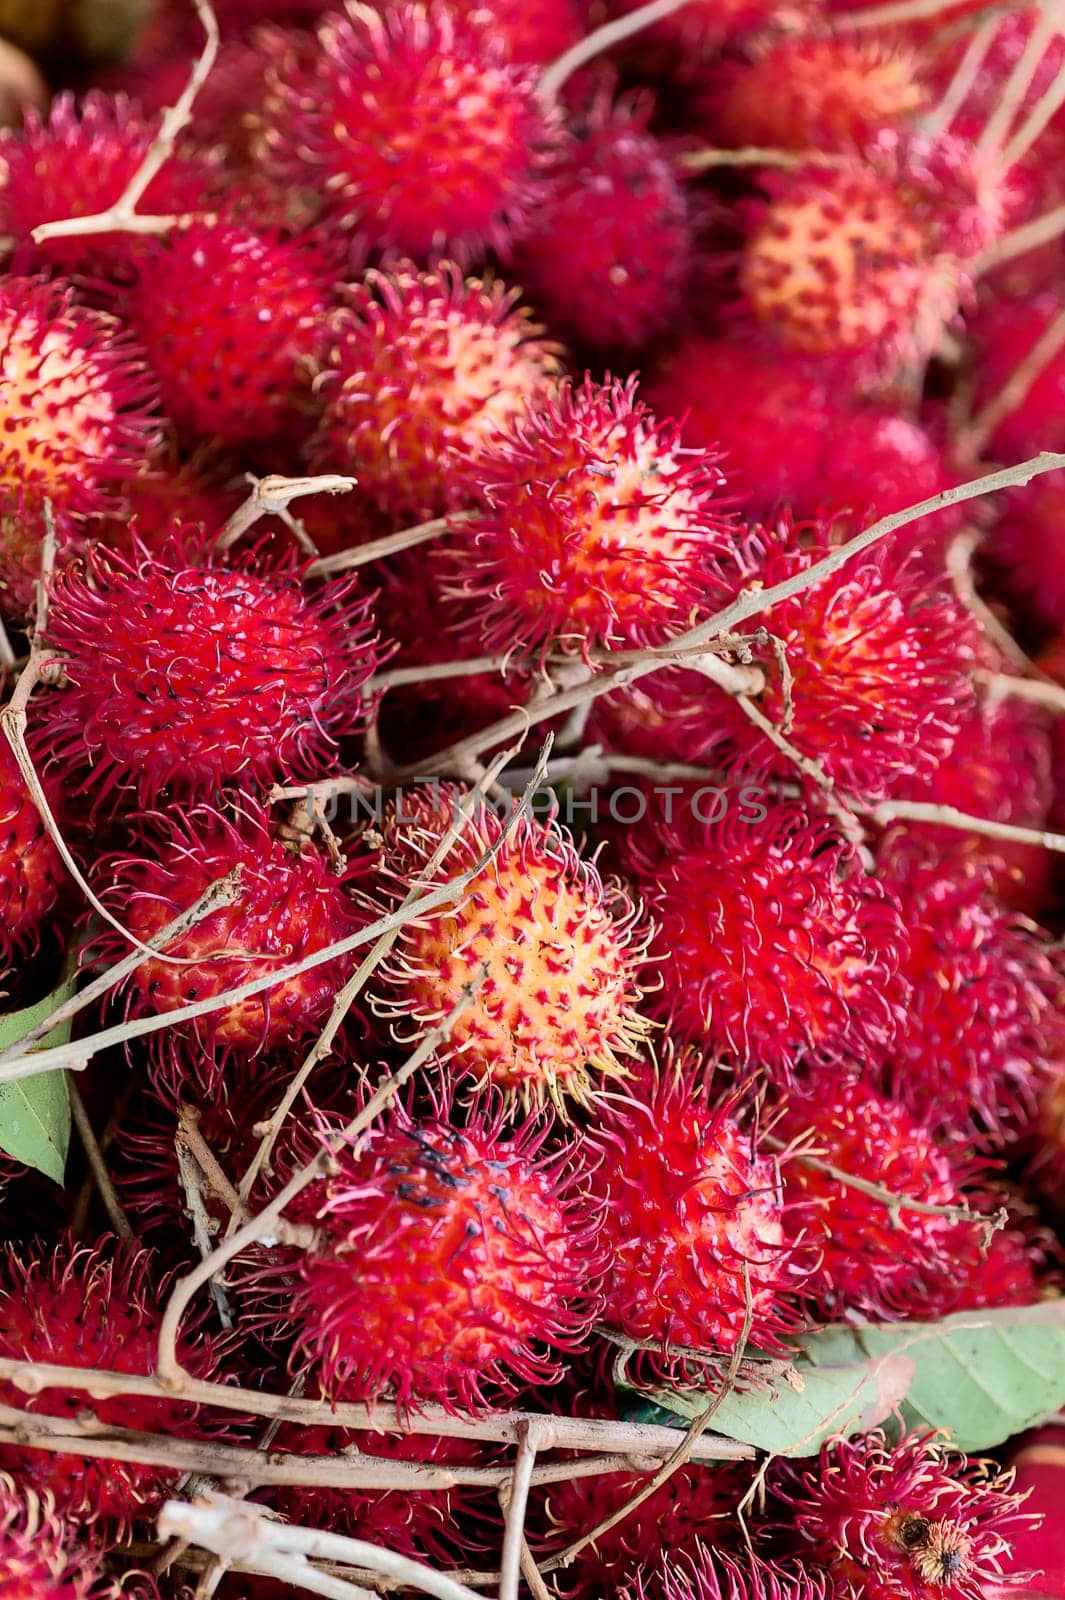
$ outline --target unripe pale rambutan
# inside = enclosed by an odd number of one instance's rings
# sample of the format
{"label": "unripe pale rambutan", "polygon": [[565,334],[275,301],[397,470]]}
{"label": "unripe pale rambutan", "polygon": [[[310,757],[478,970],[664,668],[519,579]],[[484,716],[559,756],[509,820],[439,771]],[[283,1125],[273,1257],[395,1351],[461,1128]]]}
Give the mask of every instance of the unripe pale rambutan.
{"label": "unripe pale rambutan", "polygon": [[785,1565],[767,1563],[752,1555],[735,1557],[718,1553],[711,1532],[708,1545],[675,1559],[672,1551],[666,1546],[654,1563],[637,1572],[632,1583],[617,1590],[618,1600],[829,1600],[835,1591],[828,1585],[823,1571],[792,1562]]}
{"label": "unripe pale rambutan", "polygon": [[637,396],[635,379],[597,384],[588,376],[578,388],[563,382],[556,400],[518,419],[505,436],[487,446],[475,470],[480,507],[454,526],[452,545],[438,557],[447,580],[443,593],[468,604],[477,620],[461,627],[480,636],[473,643],[490,650],[542,647],[561,641],[578,647],[653,644],[683,627],[702,600],[712,558],[725,554],[733,537],[720,494],[724,480],[710,453],[681,448],[675,427],[661,427]]}
{"label": "unripe pale rambutan", "polygon": [[780,1175],[774,1158],[759,1152],[755,1135],[741,1123],[740,1096],[714,1097],[709,1069],[680,1058],[659,1071],[645,1066],[626,1094],[604,1097],[586,1141],[600,1159],[591,1176],[592,1192],[604,1201],[599,1236],[612,1254],[604,1282],[603,1323],[626,1337],[659,1347],[668,1368],[672,1346],[728,1354],[737,1348],[749,1310],[751,1343],[762,1350],[782,1349],[781,1338],[803,1324],[793,1297],[801,1290],[809,1265],[786,1239]]}
{"label": "unripe pale rambutan", "polygon": [[556,135],[553,118],[537,100],[535,68],[508,62],[503,44],[446,6],[399,0],[376,13],[353,4],[326,17],[317,33],[319,53],[311,66],[294,51],[275,61],[268,90],[267,160],[278,176],[315,189],[327,214],[341,227],[357,228],[374,247],[394,249],[423,261],[448,255],[464,261],[491,249],[504,254],[544,187],[543,157]]}
{"label": "unripe pale rambutan", "polygon": [[164,406],[185,439],[209,438],[232,446],[264,445],[300,424],[300,401],[306,411],[314,364],[324,342],[327,291],[332,274],[308,248],[235,222],[196,223],[156,243],[127,304],[127,315],[159,380]]}
{"label": "unripe pale rambutan", "polygon": [[59,854],[43,823],[29,793],[8,740],[0,734],[0,966],[7,966],[16,951],[35,950],[45,919],[55,903],[65,872]]}
{"label": "unripe pale rambutan", "polygon": [[540,340],[541,329],[500,283],[462,278],[456,268],[445,264],[425,274],[408,265],[368,273],[363,284],[348,292],[348,309],[334,321],[328,363],[317,382],[326,406],[311,452],[321,467],[356,472],[361,492],[395,517],[426,518],[464,506],[472,491],[469,472],[483,451],[528,406],[533,408],[554,389],[560,370],[557,347]]}
{"label": "unripe pale rambutan", "polygon": [[95,1562],[72,1547],[72,1532],[56,1517],[50,1496],[39,1497],[34,1491],[5,1475],[0,1475],[0,1572],[5,1600],[87,1600],[95,1572]]}
{"label": "unripe pale rambutan", "polygon": [[333,582],[314,592],[304,588],[295,552],[274,562],[251,554],[235,567],[213,557],[205,540],[195,531],[154,554],[135,541],[131,556],[95,548],[83,568],[71,567],[56,580],[48,621],[47,644],[65,658],[65,686],[48,700],[37,735],[64,773],[83,775],[101,799],[116,786],[136,789],[143,803],[163,793],[207,794],[239,779],[247,785],[283,777],[298,780],[317,776],[338,740],[361,731],[367,708],[360,691],[378,664],[366,599],[355,597],[350,581]]}
{"label": "unripe pale rambutan", "polygon": [[896,977],[906,949],[907,932],[893,893],[863,870],[859,854],[828,821],[787,802],[766,806],[764,794],[747,810],[732,804],[720,821],[707,821],[699,790],[683,795],[671,813],[665,806],[622,841],[622,858],[657,930],[649,945],[648,979],[660,983],[647,1002],[680,1037],[757,1066],[786,1082],[803,1052],[856,1063],[882,1054],[901,1022],[905,990]]}
{"label": "unripe pale rambutan", "polygon": [[[884,797],[898,780],[926,781],[948,754],[976,698],[970,673],[976,638],[970,617],[946,586],[931,585],[910,563],[900,564],[884,546],[873,546],[813,586],[775,605],[766,615],[767,628],[784,644],[788,677],[766,660],[766,683],[758,702],[764,714],[806,758],[820,760],[825,774],[853,796],[867,801]],[[746,589],[775,586],[814,565],[844,541],[845,531],[828,524],[794,525],[784,517],[773,526],[750,528],[720,564],[707,597],[721,610]],[[719,737],[732,739],[736,772],[758,780],[791,774],[791,759],[751,722],[733,696],[707,684],[704,715]]]}
{"label": "unripe pale rambutan", "polygon": [[[1001,1471],[994,1462],[969,1459],[930,1435],[908,1435],[892,1448],[880,1431],[859,1438],[826,1442],[813,1469],[780,1463],[774,1488],[803,1554],[823,1565],[830,1579],[868,1600],[977,1600],[999,1586],[1004,1562],[1011,1553],[1011,1540],[1030,1526],[1030,1519],[1019,1510],[1023,1497],[1013,1491],[1013,1473]],[[1019,1585],[1023,1578],[1010,1570],[1008,1582]]]}
{"label": "unripe pale rambutan", "polygon": [[[130,232],[100,232],[33,243],[30,234],[40,224],[105,212],[118,200],[140,167],[159,130],[159,118],[146,116],[128,97],[90,90],[78,105],[69,91],[56,95],[46,119],[28,108],[21,129],[0,131],[0,233],[14,241],[16,261],[74,272],[127,278],[144,256],[145,240]],[[213,162],[206,156],[172,152],[136,204],[139,215],[186,215],[212,208],[218,180]]]}
{"label": "unripe pale rambutan", "polygon": [[[325,854],[308,840],[296,852],[271,834],[268,814],[250,797],[242,796],[233,821],[205,805],[146,819],[139,834],[143,855],[103,858],[96,868],[97,889],[120,923],[142,941],[149,940],[228,873],[239,872],[239,900],[211,912],[161,952],[181,963],[148,956],[125,981],[129,1014],[162,1014],[265,977],[351,935],[364,921]],[[293,1045],[315,1031],[328,1014],[335,994],[350,975],[356,958],[351,955],[326,961],[247,998],[166,1030],[167,1047],[177,1035],[203,1048],[247,1053]],[[94,957],[105,967],[129,953],[128,939],[108,928],[91,947]]]}
{"label": "unripe pale rambutan", "polygon": [[750,60],[725,62],[712,76],[710,88],[701,98],[700,107],[712,133],[729,145],[770,147],[802,151],[849,150],[886,126],[905,126],[924,106],[929,95],[918,74],[916,53],[879,37],[801,34],[767,41],[761,48],[753,47]]}
{"label": "unripe pale rambutan", "polygon": [[1052,1062],[1062,1056],[1061,980],[1045,937],[1034,924],[1002,907],[994,897],[989,871],[976,860],[942,861],[933,846],[889,836],[881,850],[881,875],[900,905],[909,939],[902,952],[901,973],[911,988],[908,1006],[888,1056],[887,1079],[893,1094],[931,1127],[948,1134],[977,1132],[997,1143],[1029,1121]]}
{"label": "unripe pale rambutan", "polygon": [[[116,1242],[90,1249],[62,1242],[50,1259],[22,1261],[10,1252],[0,1260],[0,1354],[7,1358],[148,1376],[155,1371],[159,1326],[169,1284],[152,1282],[153,1258],[149,1251],[123,1251]],[[0,1469],[11,1472],[28,1489],[52,1496],[60,1513],[82,1523],[102,1522],[118,1537],[142,1519],[150,1518],[181,1479],[180,1470],[5,1444],[0,1446]],[[192,1436],[203,1433],[196,1407],[186,1402],[146,1396],[120,1395],[103,1398],[81,1389],[47,1388],[29,1395],[9,1381],[0,1383],[2,1403],[25,1412],[63,1418],[90,1411],[102,1426]],[[208,1377],[217,1355],[201,1330],[179,1342],[179,1360],[198,1377]]]}
{"label": "unripe pale rambutan", "polygon": [[0,397],[0,604],[6,610],[28,609],[40,568],[44,501],[51,503],[63,545],[73,541],[73,522],[108,508],[120,480],[140,465],[153,449],[158,428],[149,411],[151,390],[141,356],[111,316],[75,305],[72,288],[35,279],[8,277],[0,281],[0,363],[5,379]]}
{"label": "unripe pale rambutan", "polygon": [[[788,1094],[773,1125],[774,1135],[798,1151],[783,1169],[786,1231],[816,1250],[820,1257],[806,1288],[820,1318],[831,1321],[857,1315],[876,1321],[900,1317],[930,1322],[955,1306],[957,1282],[967,1263],[975,1264],[987,1231],[979,1219],[967,1224],[952,1217],[907,1209],[907,1198],[931,1206],[964,1207],[963,1184],[973,1176],[973,1164],[937,1144],[931,1132],[900,1105],[869,1086],[832,1071],[821,1071]],[[901,1202],[895,1210],[824,1169],[825,1165],[893,1195]]]}
{"label": "unripe pale rambutan", "polygon": [[311,1192],[307,1210],[317,1229],[317,1244],[301,1256],[285,1303],[297,1331],[293,1362],[312,1367],[324,1392],[335,1394],[343,1387],[367,1399],[390,1394],[403,1407],[435,1401],[454,1409],[478,1409],[528,1383],[554,1382],[562,1373],[559,1353],[580,1347],[599,1305],[592,1286],[602,1266],[597,1209],[585,1193],[587,1178],[571,1144],[543,1152],[551,1124],[529,1119],[512,1132],[504,1122],[501,1096],[472,1107],[462,1127],[445,1097],[428,1119],[416,1120],[399,1107],[365,1137],[360,1150],[341,1148],[333,1173]]}
{"label": "unripe pale rambutan", "polygon": [[612,103],[609,91],[599,91],[587,113],[577,119],[553,167],[553,185],[516,255],[514,272],[551,327],[587,348],[639,348],[671,322],[678,312],[688,280],[693,247],[693,226],[679,175],[663,142],[647,129],[654,103],[646,96],[626,96]]}
{"label": "unripe pale rambutan", "polygon": [[636,977],[643,954],[637,909],[614,883],[603,883],[593,863],[581,859],[566,831],[519,814],[505,843],[499,844],[509,823],[481,801],[433,876],[425,869],[457,811],[461,790],[445,787],[404,795],[386,826],[379,893],[383,909],[394,909],[415,881],[429,889],[468,869],[492,846],[499,846],[455,907],[405,924],[381,969],[388,986],[378,1005],[387,1016],[409,1016],[428,1028],[447,1016],[486,961],[489,969],[472,1003],[456,1021],[439,1052],[450,1068],[495,1084],[527,1105],[540,1106],[548,1099],[561,1111],[568,1100],[587,1101],[600,1079],[624,1074],[624,1059],[632,1054],[649,1027],[636,1009],[641,996]]}

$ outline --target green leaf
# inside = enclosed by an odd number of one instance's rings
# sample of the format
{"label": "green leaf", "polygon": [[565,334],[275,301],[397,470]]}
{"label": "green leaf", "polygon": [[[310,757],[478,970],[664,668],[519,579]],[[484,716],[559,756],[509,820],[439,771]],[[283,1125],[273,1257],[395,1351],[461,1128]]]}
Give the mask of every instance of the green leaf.
{"label": "green leaf", "polygon": [[[898,1405],[906,1428],[942,1428],[966,1452],[994,1448],[1013,1435],[1046,1420],[1065,1407],[1065,1300],[1056,1300],[1030,1306],[957,1313],[936,1324],[900,1324],[832,1327],[799,1340],[797,1357],[786,1367],[768,1364],[765,1387],[729,1395],[713,1415],[712,1430],[769,1452],[799,1456],[814,1454],[826,1437],[861,1432],[886,1421]],[[687,1422],[704,1412],[713,1390],[680,1392],[656,1391],[649,1400]]]}
{"label": "green leaf", "polygon": [[[52,1071],[0,1085],[0,1150],[17,1160],[40,1171],[58,1183],[62,1184],[70,1134],[70,1111],[66,1072]],[[42,1022],[75,992],[75,981],[72,977],[35,1006],[0,1017],[0,1050],[7,1048],[30,1029]],[[53,1031],[36,1048],[64,1043],[69,1040],[72,1025],[68,1021]]]}

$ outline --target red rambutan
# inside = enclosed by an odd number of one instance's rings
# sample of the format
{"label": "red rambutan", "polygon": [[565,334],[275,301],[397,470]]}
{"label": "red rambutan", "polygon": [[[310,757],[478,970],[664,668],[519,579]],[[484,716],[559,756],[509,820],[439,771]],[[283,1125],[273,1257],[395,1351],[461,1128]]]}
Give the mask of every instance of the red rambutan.
{"label": "red rambutan", "polygon": [[554,388],[560,369],[557,347],[543,342],[529,312],[499,283],[462,278],[457,269],[446,264],[424,274],[409,266],[368,273],[362,285],[348,292],[348,310],[335,320],[327,364],[318,381],[326,408],[311,452],[323,468],[351,470],[359,476],[359,490],[396,517],[427,518],[464,505],[471,495],[470,466],[527,405],[532,408]]}
{"label": "red rambutan", "polygon": [[541,0],[533,7],[520,0],[458,0],[452,7],[471,25],[482,29],[503,48],[506,58],[515,63],[545,65],[555,59],[581,38],[585,30],[584,0]]}
{"label": "red rambutan", "polygon": [[340,226],[359,229],[373,246],[397,250],[423,261],[447,255],[466,261],[490,249],[503,254],[544,187],[544,158],[555,136],[553,119],[537,100],[535,68],[509,63],[504,44],[445,6],[400,0],[378,12],[352,4],[324,19],[318,31],[318,55],[310,67],[295,50],[281,55],[272,68],[268,90],[267,160],[278,176],[318,190],[323,207]]}
{"label": "red rambutan", "polygon": [[54,843],[46,831],[6,737],[0,734],[0,964],[7,966],[16,950],[35,949],[46,917],[54,905],[65,871]]}
{"label": "red rambutan", "polygon": [[688,281],[693,245],[692,221],[678,173],[663,143],[647,129],[654,103],[646,96],[627,96],[612,103],[609,91],[599,92],[585,115],[577,119],[554,165],[552,188],[516,255],[515,274],[553,329],[589,348],[640,348],[676,316]]}
{"label": "red rambutan", "polygon": [[463,1409],[479,1408],[527,1383],[554,1382],[563,1372],[558,1353],[580,1347],[599,1305],[591,1287],[603,1265],[596,1207],[585,1194],[586,1175],[571,1144],[544,1151],[550,1122],[530,1119],[513,1131],[504,1122],[501,1096],[474,1106],[461,1127],[445,1095],[428,1119],[415,1120],[400,1106],[374,1127],[358,1148],[341,1148],[333,1173],[309,1194],[306,1212],[317,1228],[317,1243],[301,1256],[285,1303],[297,1331],[293,1361],[314,1367],[324,1391],[374,1398],[389,1392],[402,1407],[428,1400]]}
{"label": "red rambutan", "polygon": [[469,604],[476,621],[465,624],[488,650],[550,646],[559,640],[578,647],[653,644],[684,626],[703,599],[711,561],[728,550],[732,530],[720,494],[724,481],[712,455],[680,447],[675,427],[661,427],[636,395],[636,381],[596,383],[589,377],[576,389],[564,380],[556,400],[518,419],[503,437],[487,446],[475,469],[480,507],[454,526],[452,545],[439,556],[446,579],[444,593]]}
{"label": "red rambutan", "polygon": [[541,824],[521,812],[504,844],[498,845],[509,822],[481,802],[434,874],[426,878],[426,866],[457,811],[461,790],[447,787],[404,795],[387,824],[380,893],[388,910],[405,896],[412,880],[431,888],[468,869],[493,845],[496,851],[456,906],[405,925],[381,970],[388,988],[378,1003],[385,1015],[411,1017],[427,1028],[446,1017],[485,961],[489,970],[471,1005],[456,1021],[441,1054],[453,1069],[490,1081],[528,1105],[588,1100],[599,1078],[624,1075],[624,1063],[649,1027],[636,1009],[641,995],[636,979],[644,948],[637,927],[638,911],[615,883],[602,881],[593,863],[581,859],[565,829]]}
{"label": "red rambutan", "polygon": [[716,1548],[703,1546],[676,1559],[666,1546],[665,1560],[660,1552],[653,1564],[636,1573],[633,1582],[617,1591],[619,1600],[828,1600],[834,1592],[827,1584],[824,1572],[792,1562],[785,1565],[769,1564],[752,1555],[737,1558],[719,1553]]}
{"label": "red rambutan", "polygon": [[[364,920],[325,854],[309,841],[292,850],[271,833],[268,814],[251,797],[243,796],[232,820],[206,805],[145,819],[140,836],[143,855],[103,858],[95,878],[108,909],[139,939],[146,942],[197,901],[214,882],[239,872],[240,898],[209,913],[159,955],[147,957],[126,980],[127,1010],[135,1015],[162,1014],[272,974],[354,933]],[[356,958],[349,956],[326,961],[249,997],[180,1025],[180,1035],[203,1048],[253,1052],[294,1044],[310,1034],[328,1015],[334,996],[350,974]],[[128,939],[110,928],[91,947],[100,965],[110,965],[128,953]],[[176,1024],[166,1031],[168,1041],[179,1031]]]}
{"label": "red rambutan", "polygon": [[[148,1376],[155,1370],[158,1331],[168,1283],[154,1283],[152,1253],[111,1248],[106,1242],[93,1249],[62,1243],[50,1259],[22,1261],[10,1252],[0,1260],[0,1354],[7,1358]],[[0,1469],[14,1473],[25,1488],[52,1496],[59,1511],[81,1523],[101,1521],[119,1536],[140,1520],[150,1517],[181,1478],[180,1470],[5,1444],[0,1446]],[[100,1396],[90,1390],[49,1387],[28,1394],[7,1380],[0,1385],[3,1404],[43,1416],[72,1417],[89,1410],[103,1426],[193,1436],[202,1430],[195,1406],[182,1401],[135,1395]],[[217,1355],[202,1331],[185,1337],[178,1353],[184,1366],[199,1377],[208,1376]]]}
{"label": "red rambutan", "polygon": [[87,1600],[95,1569],[95,1562],[73,1549],[71,1531],[56,1518],[52,1501],[46,1494],[43,1498],[5,1475],[0,1475],[0,1577],[3,1581],[5,1600]]}
{"label": "red rambutan", "polygon": [[[1065,631],[1065,471],[1044,474],[1021,492],[1007,492],[1003,499],[1002,514],[981,551],[981,560],[989,570],[997,595],[1008,600],[1025,626],[1034,630],[1037,636]],[[1048,443],[1014,444],[1008,455],[1023,454],[1035,449],[1057,449],[1059,441],[1053,438]],[[1065,405],[1065,363],[1061,364],[1059,404]],[[1059,442],[1065,444],[1065,429]]]}
{"label": "red rambutan", "polygon": [[626,1337],[658,1346],[668,1363],[670,1347],[681,1346],[712,1353],[730,1353],[736,1348],[749,1310],[751,1343],[764,1350],[781,1349],[781,1336],[796,1331],[803,1321],[794,1300],[808,1269],[785,1237],[781,1182],[775,1159],[759,1152],[755,1135],[743,1126],[738,1095],[714,1098],[710,1070],[681,1058],[660,1071],[646,1067],[623,1095],[604,1097],[597,1108],[597,1124],[584,1136],[600,1159],[591,1174],[592,1192],[604,1201],[599,1237],[610,1250],[601,1321]]}
{"label": "red rambutan", "polygon": [[[657,929],[649,945],[649,979],[661,985],[647,1000],[681,1038],[696,1041],[714,1053],[728,1053],[787,1081],[798,1056],[810,1052],[856,1062],[881,1053],[899,1027],[906,992],[896,977],[906,949],[907,930],[891,890],[863,870],[859,853],[830,823],[793,804],[766,803],[766,794],[713,790],[708,811],[705,790],[686,791],[674,808],[660,805],[638,832],[622,840],[622,857]],[[720,814],[722,792],[729,808]]]}
{"label": "red rambutan", "polygon": [[[650,50],[652,60],[661,55],[663,66],[683,79],[726,45],[771,26],[774,21],[796,21],[810,6],[809,0],[691,0],[638,34],[635,41],[642,62]],[[612,14],[623,15],[636,9],[643,0],[610,0],[609,10]]]}
{"label": "red rambutan", "polygon": [[277,561],[247,557],[236,567],[213,558],[194,529],[190,538],[153,553],[135,541],[131,556],[95,548],[83,568],[71,566],[56,581],[48,622],[47,644],[65,658],[65,686],[47,700],[37,737],[65,772],[84,774],[84,788],[94,784],[101,799],[116,785],[136,789],[143,803],[163,793],[206,794],[238,779],[246,784],[318,776],[337,739],[358,733],[367,709],[360,691],[378,664],[366,598],[356,598],[347,579],[306,591],[294,551]]}
{"label": "red rambutan", "polygon": [[[973,323],[971,334],[975,348],[973,408],[977,411],[999,393],[1063,309],[1059,294],[1045,293],[1015,301],[996,296]],[[1008,463],[1021,460],[1041,450],[1060,450],[1065,443],[1065,350],[1060,349],[1042,364],[1023,396],[998,423],[988,443],[991,456]],[[1022,516],[1050,494],[1044,479],[1033,486],[1031,502],[1026,501]],[[1020,504],[1020,496],[1014,496],[1011,514]]]}
{"label": "red rambutan", "polygon": [[[1013,1475],[989,1461],[968,1459],[930,1435],[909,1435],[892,1448],[881,1431],[856,1439],[831,1441],[823,1446],[815,1468],[782,1463],[777,1469],[776,1493],[787,1506],[788,1522],[805,1554],[823,1564],[830,1578],[870,1600],[978,1600],[1000,1584],[1004,1561],[1011,1554],[1011,1539],[1023,1533],[1030,1521],[1019,1509],[1023,1496],[1012,1491]],[[1010,1571],[1011,1584],[1022,1580]]]}

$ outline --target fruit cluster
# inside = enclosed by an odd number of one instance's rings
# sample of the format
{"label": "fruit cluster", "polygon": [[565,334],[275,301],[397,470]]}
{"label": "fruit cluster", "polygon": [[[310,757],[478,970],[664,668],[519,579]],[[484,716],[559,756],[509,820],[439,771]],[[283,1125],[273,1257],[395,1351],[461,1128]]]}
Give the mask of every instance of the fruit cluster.
{"label": "fruit cluster", "polygon": [[[1007,1468],[879,1414],[804,1461],[703,1446],[653,1488],[628,1439],[645,1393],[758,1389],[812,1331],[1038,1305],[1060,1295],[1065,1187],[1065,979],[1060,946],[1065,753],[1065,455],[1001,471],[1065,446],[1065,38],[1042,6],[821,0],[398,0],[157,0],[118,63],[63,82],[0,134],[0,930],[0,1593],[16,1600],[274,1600],[298,1590],[301,1557],[215,1559],[159,1537],[161,1508],[218,1483],[279,1519],[469,1575],[512,1562],[511,1457],[527,1413],[568,1428],[523,1505],[525,1574],[563,1600],[976,1600],[1018,1577],[1031,1522]],[[66,1066],[79,1138],[58,1186],[25,1128],[64,1142],[47,1084]],[[305,1587],[343,1592],[316,1567]],[[66,1035],[40,1022],[63,1003]]]}

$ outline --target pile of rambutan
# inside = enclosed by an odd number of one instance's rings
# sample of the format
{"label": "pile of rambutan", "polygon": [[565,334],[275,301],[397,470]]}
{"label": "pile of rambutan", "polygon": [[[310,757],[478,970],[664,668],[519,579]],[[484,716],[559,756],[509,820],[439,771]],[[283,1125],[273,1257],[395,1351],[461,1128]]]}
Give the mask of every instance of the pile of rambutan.
{"label": "pile of rambutan", "polygon": [[[0,1600],[256,1600],[422,1590],[458,1600],[968,1600],[1064,1589],[1013,1479],[1011,1436],[1056,1406],[1065,1297],[1065,453],[1065,307],[1065,27],[1053,5],[788,0],[116,0],[113,6],[0,7]],[[997,1420],[968,1415],[950,1385],[922,1409],[906,1399],[931,1350],[950,1352]],[[1003,1400],[981,1327],[1047,1379],[1046,1412]],[[859,1369],[854,1399],[815,1417],[804,1373]]]}

